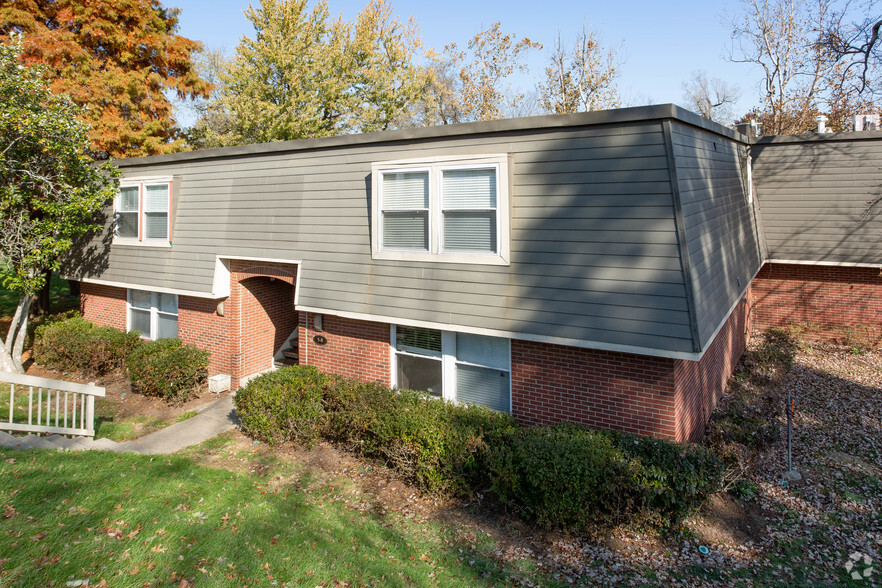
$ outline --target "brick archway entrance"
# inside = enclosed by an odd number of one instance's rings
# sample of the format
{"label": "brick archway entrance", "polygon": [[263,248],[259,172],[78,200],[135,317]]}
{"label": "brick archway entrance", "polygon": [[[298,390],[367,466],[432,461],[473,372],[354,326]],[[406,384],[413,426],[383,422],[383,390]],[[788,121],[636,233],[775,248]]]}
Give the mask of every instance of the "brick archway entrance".
{"label": "brick archway entrance", "polygon": [[294,307],[294,299],[297,269],[295,265],[233,260],[231,264],[231,280],[230,307],[233,330],[231,334],[233,345],[231,383],[234,389],[242,384],[243,380],[272,368],[273,356],[285,343],[298,326],[298,315]]}

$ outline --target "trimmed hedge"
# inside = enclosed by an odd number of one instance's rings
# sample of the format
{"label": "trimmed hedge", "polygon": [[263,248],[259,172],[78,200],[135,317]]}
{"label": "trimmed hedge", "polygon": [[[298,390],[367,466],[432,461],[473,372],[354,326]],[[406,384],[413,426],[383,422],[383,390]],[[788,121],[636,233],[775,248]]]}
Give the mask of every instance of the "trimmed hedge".
{"label": "trimmed hedge", "polygon": [[208,373],[209,353],[174,338],[145,342],[134,349],[126,358],[127,372],[133,388],[146,395],[163,397],[168,401],[185,401],[207,383]]}
{"label": "trimmed hedge", "polygon": [[395,391],[377,383],[365,384],[341,377],[330,377],[324,389],[326,417],[324,435],[327,439],[341,443],[358,454],[380,459],[394,469],[407,481],[428,492],[435,494],[467,496],[486,484],[484,473],[485,454],[489,446],[499,442],[503,433],[518,426],[510,415],[493,411],[484,407],[456,405],[409,390]]}
{"label": "trimmed hedge", "polygon": [[508,434],[502,444],[493,447],[489,460],[489,474],[492,481],[492,491],[501,502],[537,524],[547,528],[560,527],[578,530],[593,524],[617,524],[636,517],[648,523],[661,524],[675,523],[698,507],[707,496],[720,488],[723,466],[713,452],[700,446],[626,434],[612,431],[593,431],[570,423],[549,427],[525,427]]}
{"label": "trimmed hedge", "polygon": [[322,415],[322,388],[326,378],[314,367],[303,366],[295,369],[286,368],[263,374],[249,381],[247,385],[238,391],[235,398],[238,416],[243,430],[252,437],[271,444],[294,440],[309,443],[319,438]]}
{"label": "trimmed hedge", "polygon": [[368,384],[338,376],[325,376],[312,367],[292,366],[258,377],[237,393],[236,405],[245,433],[271,443],[293,440],[312,441],[321,438],[341,444],[354,453],[381,460],[418,488],[434,494],[468,496],[484,491],[525,518],[544,527],[580,530],[588,526],[616,524],[636,517],[642,521],[665,524],[680,520],[719,487],[722,465],[713,453],[703,447],[567,425],[548,427],[520,427],[510,415],[475,406],[457,405],[408,390],[396,391],[377,383]]}
{"label": "trimmed hedge", "polygon": [[605,435],[632,461],[635,481],[640,491],[641,503],[639,508],[658,515],[668,521],[677,522],[684,516],[701,505],[707,496],[720,489],[724,470],[723,464],[714,452],[704,446],[687,443],[676,443],[651,437],[640,437],[606,430]]}
{"label": "trimmed hedge", "polygon": [[110,327],[99,327],[79,317],[75,317],[41,326],[36,329],[33,348],[34,359],[38,364],[54,369],[68,371],[78,371],[88,376],[100,376],[123,366],[128,355],[141,343],[137,333],[123,333]]}
{"label": "trimmed hedge", "polygon": [[581,529],[591,523],[608,524],[621,522],[627,514],[634,512],[637,499],[629,462],[606,436],[599,432],[579,428],[573,425],[562,425],[555,427],[525,427],[506,435],[504,442],[493,447],[490,453],[488,472],[492,485],[492,492],[500,502],[516,511],[525,518],[547,528]]}

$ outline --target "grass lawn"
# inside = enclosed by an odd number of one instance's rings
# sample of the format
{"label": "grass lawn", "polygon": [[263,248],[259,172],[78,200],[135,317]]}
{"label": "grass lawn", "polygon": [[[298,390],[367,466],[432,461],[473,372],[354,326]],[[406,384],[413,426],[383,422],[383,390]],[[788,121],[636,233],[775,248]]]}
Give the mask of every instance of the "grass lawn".
{"label": "grass lawn", "polygon": [[[60,585],[79,580],[116,586],[373,585],[410,586],[507,585],[870,586],[882,583],[882,397],[882,350],[855,353],[854,347],[763,336],[754,339],[711,423],[707,442],[729,461],[737,455],[746,468],[732,492],[715,495],[701,512],[663,533],[628,527],[586,535],[539,531],[488,507],[423,497],[377,464],[360,460],[331,445],[267,447],[233,431],[170,458],[92,453],[0,451],[0,585]],[[122,388],[115,389],[116,409],[108,405],[107,437],[124,438],[136,428],[156,424],[137,420],[143,405]],[[782,482],[785,454],[783,399],[789,391],[796,400],[793,458],[804,480],[789,485]],[[190,416],[191,406],[161,416],[167,423]],[[872,570],[861,558],[847,570],[850,555],[858,553],[874,561]],[[120,411],[130,401],[140,410]],[[855,570],[871,576],[854,579]]]}
{"label": "grass lawn", "polygon": [[183,580],[212,586],[333,585],[339,581],[360,585],[403,586],[469,586],[547,582],[526,560],[523,569],[505,568],[493,558],[494,543],[478,538],[472,543],[458,541],[455,530],[430,522],[418,522],[394,513],[383,515],[361,509],[359,504],[335,499],[340,489],[332,484],[273,485],[274,478],[196,465],[191,458],[119,455],[96,452],[71,453],[0,450],[0,505],[0,585],[59,585],[85,579],[93,586],[104,580],[110,586],[181,586]]}
{"label": "grass lawn", "polygon": [[[95,398],[95,439],[106,438],[114,441],[121,442],[135,439],[173,424],[195,416],[196,412],[191,410],[176,416],[160,416],[148,414],[134,415],[121,413],[118,403],[106,398]],[[13,411],[13,422],[21,424],[28,423],[29,400],[27,387],[17,386]],[[0,419],[7,420],[9,416],[9,384],[0,383]],[[36,389],[33,396],[32,421],[37,423],[37,410],[38,394]],[[46,397],[44,391],[43,406],[45,407]],[[69,420],[73,412],[69,411]],[[81,410],[78,404],[77,411]]]}

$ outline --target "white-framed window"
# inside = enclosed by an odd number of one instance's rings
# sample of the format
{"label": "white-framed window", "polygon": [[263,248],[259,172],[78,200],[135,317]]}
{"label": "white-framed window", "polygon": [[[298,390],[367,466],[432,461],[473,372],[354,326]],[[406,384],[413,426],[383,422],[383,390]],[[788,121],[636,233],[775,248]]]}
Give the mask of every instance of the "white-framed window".
{"label": "white-framed window", "polygon": [[127,295],[128,308],[127,331],[138,331],[144,339],[178,338],[178,297],[174,294],[163,293],[129,289]]}
{"label": "white-framed window", "polygon": [[495,410],[511,412],[511,388],[510,343],[508,339],[424,328],[393,325],[391,329],[391,342],[394,348],[392,371],[392,382],[394,387],[423,391],[434,396],[458,402],[483,405]]}
{"label": "white-framed window", "polygon": [[448,157],[376,163],[372,165],[372,187],[374,198],[372,209],[372,257],[382,259],[508,265],[510,255],[508,155],[481,155],[470,157]]}
{"label": "white-framed window", "polygon": [[115,243],[168,246],[171,241],[171,204],[172,182],[171,178],[160,178],[140,181],[129,179],[122,179],[118,195],[115,200]]}

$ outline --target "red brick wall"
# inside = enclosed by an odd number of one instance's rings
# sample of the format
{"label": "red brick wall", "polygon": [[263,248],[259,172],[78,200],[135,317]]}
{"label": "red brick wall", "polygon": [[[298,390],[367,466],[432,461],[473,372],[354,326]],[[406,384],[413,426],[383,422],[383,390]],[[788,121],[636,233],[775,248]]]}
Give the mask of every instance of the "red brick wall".
{"label": "red brick wall", "polygon": [[80,307],[83,318],[97,325],[108,326],[124,331],[127,327],[127,316],[126,289],[83,282],[81,286],[81,294]]}
{"label": "red brick wall", "polygon": [[222,317],[217,314],[219,300],[213,300],[184,296],[179,296],[178,336],[184,342],[206,350],[210,353],[209,375],[224,374],[231,374],[231,359],[234,345],[229,336],[231,329],[231,322],[227,313]]}
{"label": "red brick wall", "polygon": [[[325,372],[339,374],[368,382],[373,381],[391,385],[390,372],[391,358],[390,325],[386,323],[361,321],[327,315],[323,315],[323,332],[316,332],[314,322],[315,314],[301,312],[299,328],[299,360],[301,364],[315,366]],[[326,345],[317,345],[313,340],[314,335],[323,335],[327,340]]]}
{"label": "red brick wall", "polygon": [[527,424],[550,424],[560,422],[573,422],[596,428],[620,430],[636,434],[672,438],[676,437],[674,360],[662,358],[513,340],[511,344],[512,360],[512,404],[514,417]]}
{"label": "red brick wall", "polygon": [[[179,296],[178,336],[185,342],[210,351],[210,374],[226,373],[231,375],[234,389],[238,386],[241,378],[270,368],[273,354],[298,327],[298,315],[293,304],[294,286],[296,282],[296,265],[233,260],[231,264],[231,296],[224,301],[225,317],[217,316],[217,306],[220,301],[183,296]],[[85,318],[97,324],[109,326],[124,330],[127,324],[126,309],[126,289],[83,283],[81,293],[81,309]]]}
{"label": "red brick wall", "polygon": [[700,361],[675,360],[674,372],[676,391],[675,410],[676,430],[675,439],[679,441],[698,441],[704,433],[706,424],[721,395],[725,391],[728,380],[745,348],[749,337],[750,327],[750,306],[748,298],[744,298],[732,313]]}
{"label": "red brick wall", "polygon": [[784,326],[795,323],[816,325],[826,329],[852,325],[877,325],[882,323],[882,276],[878,268],[869,268],[811,265],[766,263],[752,284],[752,292],[754,305],[753,318],[756,327],[762,329]]}
{"label": "red brick wall", "polygon": [[[596,427],[680,440],[698,437],[744,347],[748,305],[744,303],[734,312],[700,363],[513,340],[512,345],[512,407],[514,416],[526,424],[546,424],[568,421]],[[240,378],[266,369],[273,353],[299,323],[300,362],[329,372],[390,385],[391,350],[388,323],[361,321],[325,315],[321,334],[314,329],[314,314],[293,311],[293,273],[283,274],[281,268],[251,267],[244,264],[232,268],[231,296],[225,303],[226,317],[216,316],[217,301],[179,296],[179,337],[211,352],[211,373],[231,373],[236,388]],[[83,316],[100,324],[125,328],[125,289],[83,284]],[[328,339],[326,345],[317,345],[312,338],[319,333]],[[268,280],[266,273],[274,274],[275,281]]]}

